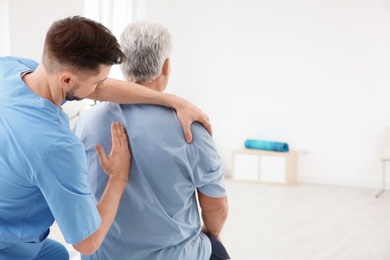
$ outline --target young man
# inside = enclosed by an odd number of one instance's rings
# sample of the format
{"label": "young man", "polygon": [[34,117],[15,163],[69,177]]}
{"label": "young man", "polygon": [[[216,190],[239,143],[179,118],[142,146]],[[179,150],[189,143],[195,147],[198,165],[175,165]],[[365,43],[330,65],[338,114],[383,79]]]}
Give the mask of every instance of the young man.
{"label": "young man", "polygon": [[41,64],[24,58],[8,57],[0,58],[0,229],[0,259],[69,259],[68,254],[64,247],[55,241],[48,239],[49,229],[55,218],[68,244],[72,244],[77,251],[87,255],[94,253],[101,244],[115,217],[121,197],[127,183],[130,164],[130,155],[126,131],[118,122],[110,123],[112,144],[110,155],[106,156],[101,145],[96,146],[98,157],[108,179],[103,195],[97,206],[90,192],[87,179],[87,164],[83,145],[70,129],[67,116],[60,107],[64,100],[79,100],[85,97],[124,103],[154,103],[174,107],[183,123],[187,141],[193,139],[189,130],[192,120],[199,120],[211,131],[207,117],[192,105],[183,100],[172,95],[164,95],[129,82],[107,79],[111,65],[121,63],[125,58],[117,41],[110,31],[100,24],[80,16],[73,16],[54,22],[46,34]]}
{"label": "young man", "polygon": [[[102,103],[85,112],[77,122],[74,130],[76,134],[85,145],[89,170],[89,180],[92,191],[97,201],[101,200],[108,179],[99,165],[97,156],[93,151],[93,143],[101,143],[106,151],[111,145],[110,133],[107,128],[111,120],[119,120],[127,129],[131,145],[132,161],[130,176],[114,222],[100,248],[91,256],[82,256],[82,260],[91,259],[170,259],[174,260],[185,259],[228,259],[229,257],[219,238],[220,232],[226,219],[228,209],[227,198],[219,156],[212,138],[200,124],[193,124],[192,129],[194,139],[190,145],[180,138],[181,126],[172,109],[151,105],[120,105],[112,103]],[[170,59],[171,38],[167,29],[158,24],[147,22],[136,22],[126,27],[121,36],[121,46],[128,59],[120,65],[124,76],[128,81],[133,81],[157,92],[163,91],[167,87],[170,71]],[[202,212],[201,219],[197,205],[198,201]],[[200,227],[203,219],[204,226]]]}

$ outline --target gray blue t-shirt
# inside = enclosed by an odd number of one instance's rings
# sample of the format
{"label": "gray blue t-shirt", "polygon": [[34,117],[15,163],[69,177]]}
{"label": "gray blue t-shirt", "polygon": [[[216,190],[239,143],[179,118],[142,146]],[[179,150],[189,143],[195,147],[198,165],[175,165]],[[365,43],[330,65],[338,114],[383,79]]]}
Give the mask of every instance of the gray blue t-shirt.
{"label": "gray blue t-shirt", "polygon": [[107,176],[101,168],[94,147],[95,143],[101,143],[108,155],[111,148],[111,139],[110,126],[112,122],[119,121],[124,125],[128,133],[131,150],[131,168],[127,187],[122,197],[119,209],[114,222],[102,245],[93,256],[82,256],[83,259],[149,259],[173,259],[199,260],[211,258],[211,245],[209,239],[201,231],[201,220],[198,209],[196,195],[197,189],[204,194],[211,197],[222,197],[227,194],[223,182],[224,175],[221,168],[220,157],[216,150],[215,144],[207,131],[198,123],[192,124],[193,142],[189,144],[185,142],[182,126],[178,120],[175,111],[169,108],[153,105],[121,105],[110,103],[102,103],[84,112],[73,130],[85,146],[89,168],[89,180],[92,191],[98,201],[102,195],[107,181]]}

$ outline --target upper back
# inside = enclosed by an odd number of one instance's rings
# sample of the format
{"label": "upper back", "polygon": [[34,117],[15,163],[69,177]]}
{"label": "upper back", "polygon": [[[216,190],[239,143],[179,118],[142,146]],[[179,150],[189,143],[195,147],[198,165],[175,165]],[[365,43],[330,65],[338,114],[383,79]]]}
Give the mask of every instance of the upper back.
{"label": "upper back", "polygon": [[[104,190],[108,177],[103,173],[92,144],[98,143],[102,144],[107,155],[111,149],[110,124],[115,121],[119,121],[125,126],[128,133],[131,150],[131,169],[127,187],[122,197],[121,203],[114,223],[101,248],[97,253],[103,256],[110,244],[116,244],[121,254],[137,256],[141,259],[147,255],[153,259],[169,255],[174,259],[185,259],[178,256],[187,252],[193,254],[194,259],[202,259],[202,254],[207,254],[203,240],[198,236],[200,231],[200,220],[195,193],[197,188],[208,185],[211,179],[219,175],[219,157],[215,149],[213,141],[206,130],[198,123],[192,124],[192,131],[194,138],[190,145],[185,142],[182,127],[176,116],[175,111],[166,107],[151,105],[121,105],[109,103],[103,103],[87,111],[79,120],[74,130],[85,145],[90,174],[89,179],[92,190],[98,201]],[[213,175],[210,180],[208,174]]]}

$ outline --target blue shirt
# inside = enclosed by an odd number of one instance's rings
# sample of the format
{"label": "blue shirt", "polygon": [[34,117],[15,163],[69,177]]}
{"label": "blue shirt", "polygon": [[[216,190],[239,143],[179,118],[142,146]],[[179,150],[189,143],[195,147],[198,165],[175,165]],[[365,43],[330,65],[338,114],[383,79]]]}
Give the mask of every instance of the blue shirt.
{"label": "blue shirt", "polygon": [[85,259],[173,259],[199,260],[211,258],[211,242],[201,231],[201,220],[198,209],[196,195],[197,189],[204,194],[211,197],[222,197],[227,194],[223,182],[224,175],[221,169],[220,158],[216,150],[213,140],[203,126],[197,123],[192,124],[193,142],[189,144],[185,142],[182,126],[178,120],[174,110],[165,107],[152,105],[121,105],[110,103],[102,103],[84,112],[75,127],[74,131],[85,145],[90,174],[89,179],[92,191],[98,201],[101,196],[107,181],[107,176],[101,168],[93,145],[100,142],[108,155],[111,148],[111,139],[110,126],[111,122],[120,121],[125,127],[129,136],[131,151],[131,168],[128,183],[121,200],[119,209],[114,222],[102,245],[94,255],[81,257]]}
{"label": "blue shirt", "polygon": [[18,243],[25,243],[26,250],[45,239],[55,218],[67,242],[73,244],[80,242],[97,230],[101,223],[101,219],[90,191],[87,179],[86,157],[83,145],[70,129],[67,115],[52,102],[37,95],[25,84],[21,77],[24,73],[34,71],[39,64],[31,60],[13,57],[0,57],[0,211],[0,257],[2,250]]}

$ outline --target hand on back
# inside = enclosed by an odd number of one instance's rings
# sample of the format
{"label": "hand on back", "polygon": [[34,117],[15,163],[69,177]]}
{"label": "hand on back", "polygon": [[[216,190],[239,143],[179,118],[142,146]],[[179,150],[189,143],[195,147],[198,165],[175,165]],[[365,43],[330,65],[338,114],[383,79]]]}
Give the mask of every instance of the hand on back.
{"label": "hand on back", "polygon": [[123,126],[118,122],[114,122],[111,126],[112,146],[110,154],[106,156],[103,148],[100,144],[96,144],[95,148],[99,157],[100,163],[102,167],[106,173],[111,178],[118,178],[127,182],[128,177],[130,168],[131,155],[130,153],[128,137],[126,132]]}

